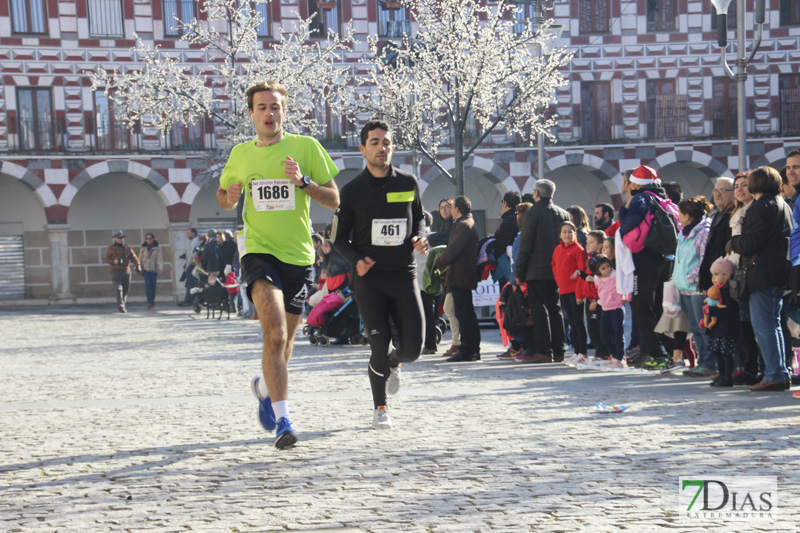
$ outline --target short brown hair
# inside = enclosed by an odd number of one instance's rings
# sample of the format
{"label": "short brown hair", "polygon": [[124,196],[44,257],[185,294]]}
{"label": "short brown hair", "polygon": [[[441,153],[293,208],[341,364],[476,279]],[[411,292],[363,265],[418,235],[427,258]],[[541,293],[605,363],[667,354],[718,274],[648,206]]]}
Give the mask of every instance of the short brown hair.
{"label": "short brown hair", "polygon": [[601,247],[606,237],[606,233],[600,230],[593,230],[588,232],[587,237],[592,237]]}
{"label": "short brown hair", "polygon": [[515,210],[516,210],[517,223],[518,228],[524,215],[529,209],[533,207],[533,204],[529,202],[522,202],[516,206]]}
{"label": "short brown hair", "polygon": [[700,195],[695,197],[687,198],[681,201],[678,206],[680,212],[690,217],[694,220],[699,220],[710,212],[713,207],[706,199],[704,196]]}
{"label": "short brown hair", "polygon": [[759,193],[770,196],[777,196],[781,191],[782,182],[779,173],[774,168],[767,166],[762,166],[752,171],[747,178],[749,192],[754,195]]}
{"label": "short brown hair", "polygon": [[277,92],[282,95],[283,99],[282,106],[284,110],[287,108],[288,92],[286,87],[278,82],[273,80],[267,80],[265,81],[258,82],[248,87],[245,94],[247,101],[248,109],[253,110],[253,98],[254,94],[264,91],[272,91]]}

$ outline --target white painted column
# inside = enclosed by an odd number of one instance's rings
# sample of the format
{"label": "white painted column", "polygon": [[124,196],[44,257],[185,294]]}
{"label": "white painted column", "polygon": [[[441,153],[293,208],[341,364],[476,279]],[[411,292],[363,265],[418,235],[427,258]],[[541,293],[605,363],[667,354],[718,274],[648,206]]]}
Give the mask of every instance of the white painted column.
{"label": "white painted column", "polygon": [[53,224],[47,225],[48,235],[51,246],[51,294],[49,298],[52,301],[69,299],[73,300],[75,299],[70,290],[69,265],[68,235],[69,225],[64,225]]}

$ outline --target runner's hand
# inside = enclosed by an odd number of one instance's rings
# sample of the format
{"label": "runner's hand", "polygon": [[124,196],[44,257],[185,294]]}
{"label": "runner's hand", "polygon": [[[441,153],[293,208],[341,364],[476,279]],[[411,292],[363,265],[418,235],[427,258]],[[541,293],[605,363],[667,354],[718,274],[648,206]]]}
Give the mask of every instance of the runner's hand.
{"label": "runner's hand", "polygon": [[419,238],[415,237],[416,240],[412,240],[412,243],[416,251],[423,255],[427,253],[428,248],[428,244],[427,239],[423,237]]}
{"label": "runner's hand", "polygon": [[358,261],[356,265],[357,274],[362,277],[368,272],[375,263],[375,261],[369,257],[365,257],[365,258]]}
{"label": "runner's hand", "polygon": [[241,183],[235,183],[228,187],[226,193],[226,197],[228,202],[232,204],[237,203],[241,195],[242,185]]}
{"label": "runner's hand", "polygon": [[291,180],[295,186],[299,186],[303,184],[302,179],[302,173],[300,170],[299,164],[287,155],[285,163],[284,168],[285,177]]}

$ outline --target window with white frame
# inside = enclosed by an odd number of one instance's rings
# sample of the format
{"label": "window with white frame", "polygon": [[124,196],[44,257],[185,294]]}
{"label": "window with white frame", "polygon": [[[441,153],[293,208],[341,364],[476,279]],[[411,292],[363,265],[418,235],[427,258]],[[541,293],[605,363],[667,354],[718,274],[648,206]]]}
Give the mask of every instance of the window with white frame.
{"label": "window with white frame", "polygon": [[189,25],[196,16],[195,5],[194,0],[163,0],[164,18],[164,27],[165,35],[172,37],[180,37],[184,30],[180,27],[180,23]]}
{"label": "window with white frame", "polygon": [[314,16],[310,27],[315,37],[324,37],[329,33],[339,34],[339,12],[338,1],[308,0],[308,10],[309,16]]}
{"label": "window with white frame", "polygon": [[122,4],[121,0],[87,0],[89,23],[89,33],[93,36],[109,36],[120,37],[124,35],[123,24]]}
{"label": "window with white frame", "polygon": [[647,0],[646,5],[646,9],[647,31],[665,31],[677,29],[678,9],[678,0]]}
{"label": "window with white frame", "polygon": [[579,29],[580,33],[606,33],[609,31],[610,11],[609,0],[580,0],[579,7]]}
{"label": "window with white frame", "polygon": [[514,14],[515,20],[517,21],[514,25],[514,32],[518,34],[523,32],[528,26],[534,32],[536,28],[531,24],[536,18],[535,6],[530,3],[519,3],[516,7]]}
{"label": "window with white frame", "polygon": [[95,134],[95,149],[102,151],[129,150],[131,147],[131,134],[126,124],[117,119],[114,109],[113,103],[102,90],[94,92]]}
{"label": "window with white frame", "polygon": [[383,36],[400,38],[410,34],[410,21],[408,20],[406,8],[399,2],[387,0],[377,0],[379,36]]}
{"label": "window with white frame", "polygon": [[237,5],[241,8],[248,6],[249,10],[243,9],[243,15],[249,18],[249,14],[254,11],[258,15],[259,23],[255,30],[258,37],[270,37],[270,20],[267,0],[238,0]]}
{"label": "window with white frame", "polygon": [[17,88],[17,106],[19,145],[21,150],[48,150],[53,148],[55,143],[54,117],[50,89],[42,88]]}
{"label": "window with white frame", "polygon": [[14,33],[22,33],[43,34],[47,32],[46,20],[47,16],[45,0],[11,0],[11,6],[12,28]]}

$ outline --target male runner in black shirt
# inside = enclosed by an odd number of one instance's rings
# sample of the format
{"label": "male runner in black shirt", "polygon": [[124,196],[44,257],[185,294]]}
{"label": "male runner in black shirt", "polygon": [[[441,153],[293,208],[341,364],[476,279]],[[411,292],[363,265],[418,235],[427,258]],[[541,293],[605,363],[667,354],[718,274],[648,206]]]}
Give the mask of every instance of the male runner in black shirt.
{"label": "male runner in black shirt", "polygon": [[[374,404],[372,428],[388,429],[393,426],[386,407],[386,394],[396,394],[400,386],[400,363],[415,361],[420,355],[425,332],[424,320],[413,255],[414,249],[423,254],[427,251],[423,210],[417,179],[412,175],[397,169],[390,164],[394,147],[391,128],[383,122],[371,121],[362,128],[360,151],[366,159],[366,169],[341,189],[339,209],[335,213],[331,238],[337,251],[352,265],[356,272],[352,284],[356,301],[370,342],[371,356],[368,369]],[[392,322],[396,326],[399,336],[399,347],[390,351]]]}

